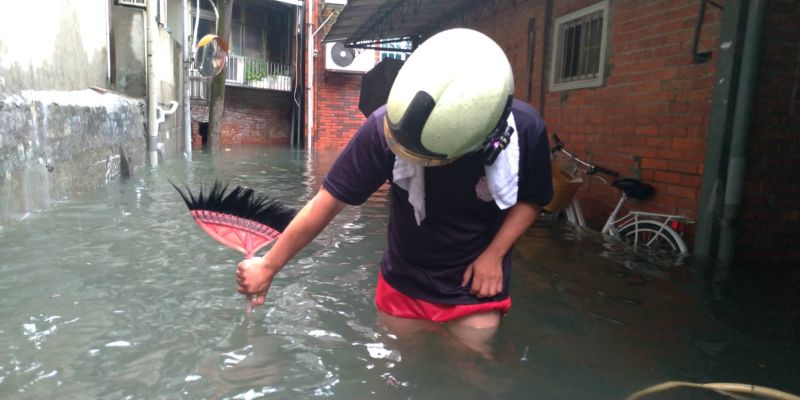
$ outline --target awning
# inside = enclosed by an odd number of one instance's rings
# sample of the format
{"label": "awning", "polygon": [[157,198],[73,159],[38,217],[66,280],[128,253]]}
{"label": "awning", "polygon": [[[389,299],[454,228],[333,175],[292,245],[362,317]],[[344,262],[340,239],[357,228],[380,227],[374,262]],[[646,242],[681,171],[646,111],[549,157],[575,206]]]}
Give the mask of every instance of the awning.
{"label": "awning", "polygon": [[471,12],[485,7],[485,3],[491,3],[495,1],[474,0],[349,0],[331,29],[324,38],[324,42],[344,42],[348,45],[379,42],[383,39],[398,39],[425,38],[446,28],[457,25]]}

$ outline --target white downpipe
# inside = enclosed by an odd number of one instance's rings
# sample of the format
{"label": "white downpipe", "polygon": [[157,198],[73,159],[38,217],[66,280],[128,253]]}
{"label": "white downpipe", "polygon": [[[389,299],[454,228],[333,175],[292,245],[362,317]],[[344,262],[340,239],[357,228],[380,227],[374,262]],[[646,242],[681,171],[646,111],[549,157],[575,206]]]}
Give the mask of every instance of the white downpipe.
{"label": "white downpipe", "polygon": [[178,102],[174,101],[170,101],[170,107],[165,110],[161,106],[157,106],[157,126],[166,121],[166,115],[170,115],[177,111]]}
{"label": "white downpipe", "polygon": [[111,49],[114,44],[111,41],[111,19],[109,3],[106,0],[105,5],[106,29],[106,51],[107,77],[108,89],[116,89],[111,87]]}
{"label": "white downpipe", "polygon": [[308,62],[307,85],[307,138],[306,142],[308,152],[312,151],[314,120],[314,52],[315,48],[313,30],[313,4],[312,0],[306,0],[305,3],[307,14],[307,58]]}
{"label": "white downpipe", "polygon": [[192,157],[191,132],[191,95],[190,66],[193,48],[189,42],[191,21],[190,18],[190,11],[191,9],[190,0],[184,0],[183,5],[184,10],[183,17],[183,37],[184,55],[183,82],[184,86],[183,109],[184,118],[183,131],[184,157],[187,161],[191,161]]}
{"label": "white downpipe", "polygon": [[314,60],[316,52],[315,49],[315,35],[327,24],[330,19],[339,14],[336,12],[331,13],[319,27],[312,32],[313,26],[312,14],[313,5],[311,0],[306,0],[307,14],[308,38],[308,56],[307,56],[309,68],[308,73],[308,79],[307,112],[308,116],[307,131],[307,150],[312,151],[314,111]]}
{"label": "white downpipe", "polygon": [[158,132],[157,109],[158,97],[157,82],[155,74],[156,56],[157,51],[155,46],[157,30],[157,26],[155,21],[156,9],[156,0],[146,0],[146,43],[147,65],[147,119],[148,139],[147,144],[149,165],[154,166],[158,166],[157,149],[157,138]]}
{"label": "white downpipe", "polygon": [[192,50],[193,52],[197,45],[197,38],[199,26],[199,20],[200,0],[196,0],[195,17],[195,23],[192,37],[193,39],[192,46]]}
{"label": "white downpipe", "polygon": [[[219,13],[214,1],[208,0],[211,5],[214,11],[215,15],[215,31],[214,31],[217,35],[222,36],[219,31],[218,27],[219,17]],[[224,40],[228,41],[228,38],[224,38]]]}

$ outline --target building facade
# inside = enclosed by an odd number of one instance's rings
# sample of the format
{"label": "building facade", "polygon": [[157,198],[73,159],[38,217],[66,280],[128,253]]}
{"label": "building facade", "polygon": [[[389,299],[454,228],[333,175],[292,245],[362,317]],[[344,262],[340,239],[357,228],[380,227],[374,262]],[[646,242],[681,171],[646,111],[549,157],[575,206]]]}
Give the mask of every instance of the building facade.
{"label": "building facade", "polygon": [[[799,130],[800,78],[800,4],[790,0],[734,2],[671,0],[542,0],[519,1],[471,2],[468,10],[454,6],[451,18],[443,19],[439,30],[458,26],[474,28],[494,38],[506,52],[515,74],[515,95],[536,107],[545,119],[549,133],[558,135],[572,151],[591,161],[654,185],[657,196],[635,206],[646,211],[684,215],[699,223],[689,226],[689,242],[694,242],[698,229],[725,231],[725,225],[736,224],[736,256],[773,263],[800,262],[800,241],[798,188],[800,181],[797,165],[800,160]],[[719,139],[720,132],[733,129],[725,122],[735,117],[733,110],[724,111],[723,103],[740,97],[731,86],[731,67],[738,71],[744,32],[743,15],[762,4],[763,30],[758,46],[758,69],[745,153],[733,159],[719,159],[720,148],[729,149],[730,139]],[[324,77],[316,81],[317,106],[315,147],[342,148],[365,118],[357,111],[359,76],[326,72],[318,65],[316,72]],[[578,194],[590,227],[599,228],[616,202],[617,190],[599,182],[588,182]],[[721,192],[713,176],[725,176],[732,165],[746,165],[742,184],[727,190],[744,194],[735,217],[720,225],[721,216],[707,210],[727,208],[714,204],[732,196]],[[708,247],[702,239],[720,232],[700,234],[699,247]],[[703,248],[704,253],[713,256],[715,248]]]}
{"label": "building facade", "polygon": [[[252,144],[290,144],[292,131],[299,131],[300,104],[303,96],[302,87],[297,79],[299,69],[302,43],[299,27],[302,22],[302,10],[299,6],[275,1],[238,0],[233,3],[230,49],[226,66],[226,99],[220,141],[221,145]],[[205,143],[207,130],[209,109],[207,100],[210,81],[197,76],[191,76],[193,146],[198,147]],[[193,8],[190,15],[199,15],[197,38],[215,32],[216,15],[208,2],[202,2],[198,14]],[[192,27],[196,23],[193,16]]]}

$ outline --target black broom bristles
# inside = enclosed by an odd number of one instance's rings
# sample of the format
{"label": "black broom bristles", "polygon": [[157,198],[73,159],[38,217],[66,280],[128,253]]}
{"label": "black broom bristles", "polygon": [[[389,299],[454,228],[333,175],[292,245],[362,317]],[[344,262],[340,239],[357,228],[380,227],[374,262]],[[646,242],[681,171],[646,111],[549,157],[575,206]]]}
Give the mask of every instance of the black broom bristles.
{"label": "black broom bristles", "polygon": [[297,214],[296,210],[275,199],[270,199],[265,195],[257,192],[250,188],[238,185],[226,194],[228,186],[216,180],[207,196],[201,187],[197,196],[193,195],[190,189],[185,185],[185,192],[171,181],[172,185],[178,192],[190,210],[202,210],[227,214],[258,222],[278,231],[282,232]]}

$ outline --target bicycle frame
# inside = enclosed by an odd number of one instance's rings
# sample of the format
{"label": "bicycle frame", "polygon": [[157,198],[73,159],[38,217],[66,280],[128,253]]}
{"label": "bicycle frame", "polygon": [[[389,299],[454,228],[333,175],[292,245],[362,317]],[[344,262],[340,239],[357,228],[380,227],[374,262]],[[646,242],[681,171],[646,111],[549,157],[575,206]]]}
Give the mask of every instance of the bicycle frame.
{"label": "bicycle frame", "polygon": [[[681,238],[682,234],[681,224],[692,223],[685,216],[639,211],[628,211],[620,217],[624,204],[630,197],[641,201],[652,195],[652,187],[632,178],[619,179],[610,184],[604,179],[594,174],[599,172],[614,177],[620,175],[615,171],[586,162],[575,155],[566,151],[562,142],[554,135],[556,145],[552,151],[554,155],[559,152],[575,162],[580,170],[587,176],[592,176],[599,179],[605,183],[619,189],[620,197],[616,205],[609,215],[600,233],[620,239],[629,238],[636,249],[640,244],[647,247],[656,246],[665,241],[670,242],[673,249],[678,250],[682,254],[688,254],[687,246]],[[562,211],[570,223],[582,227],[586,227],[579,201],[574,197],[566,208]]]}
{"label": "bicycle frame", "polygon": [[[641,228],[650,229],[656,226],[654,234],[646,242],[640,243],[639,235],[633,235],[633,245],[635,249],[641,245],[648,247],[662,234],[668,235],[670,231],[680,236],[682,232],[676,232],[671,226],[672,221],[679,221],[684,224],[692,222],[683,216],[639,211],[629,211],[619,218],[618,216],[628,198],[623,192],[615,207],[608,217],[600,233],[622,240],[620,232],[630,228],[637,232]],[[585,228],[586,226],[578,199],[574,197],[569,206],[563,211],[569,223]],[[680,241],[677,245],[683,255],[687,253],[686,244]]]}
{"label": "bicycle frame", "polygon": [[650,222],[658,222],[661,230],[667,228],[671,229],[670,224],[673,221],[679,221],[686,224],[690,221],[687,218],[679,215],[656,213],[640,211],[630,211],[621,217],[617,217],[623,205],[628,199],[623,193],[615,208],[609,216],[600,233],[616,236],[619,229],[632,224],[638,224],[641,220],[646,220]]}

